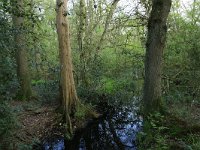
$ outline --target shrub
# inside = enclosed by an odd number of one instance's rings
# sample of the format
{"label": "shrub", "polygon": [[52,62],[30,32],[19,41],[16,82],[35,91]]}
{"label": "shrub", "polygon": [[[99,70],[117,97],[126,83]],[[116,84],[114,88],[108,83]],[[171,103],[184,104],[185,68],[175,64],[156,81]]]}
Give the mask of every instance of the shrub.
{"label": "shrub", "polygon": [[6,102],[2,101],[0,103],[0,144],[1,142],[0,146],[0,149],[6,146],[6,147],[10,147],[9,146],[11,142],[12,137],[14,129],[17,127],[17,122],[15,118],[16,118],[13,113],[12,110]]}

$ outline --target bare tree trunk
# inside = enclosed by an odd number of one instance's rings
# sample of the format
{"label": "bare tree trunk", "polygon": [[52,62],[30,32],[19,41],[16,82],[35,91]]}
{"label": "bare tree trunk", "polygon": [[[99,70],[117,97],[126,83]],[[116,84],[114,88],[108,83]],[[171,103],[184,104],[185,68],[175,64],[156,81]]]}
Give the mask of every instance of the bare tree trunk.
{"label": "bare tree trunk", "polygon": [[74,79],[73,74],[72,58],[71,53],[70,40],[69,25],[67,17],[67,6],[68,0],[57,0],[57,12],[56,21],[58,37],[59,45],[60,64],[61,68],[61,82],[60,80],[61,87],[62,101],[63,107],[64,121],[66,122],[67,126],[67,132],[72,135],[72,126],[70,116],[74,114],[76,110],[77,106],[79,102],[76,91]]}
{"label": "bare tree trunk", "polygon": [[78,36],[78,42],[80,54],[80,75],[81,83],[82,83],[87,86],[88,82],[87,84],[86,69],[86,50],[87,49],[83,48],[83,42],[84,34],[86,29],[87,21],[85,21],[89,18],[86,18],[86,11],[85,0],[80,0],[79,12],[78,16],[79,14],[79,25],[78,29],[79,27]]}
{"label": "bare tree trunk", "polygon": [[110,10],[106,18],[106,22],[104,28],[104,30],[102,34],[99,42],[96,49],[96,54],[97,56],[101,48],[104,41],[105,36],[109,27],[111,19],[112,19],[113,15],[118,3],[120,0],[113,0],[112,4],[111,5]]}
{"label": "bare tree trunk", "polygon": [[36,75],[37,79],[40,79],[42,72],[41,65],[42,61],[40,52],[37,50],[35,49],[37,49],[35,45],[34,47],[34,52],[35,50],[34,54],[35,60],[35,65],[37,73],[37,77]]}
{"label": "bare tree trunk", "polygon": [[13,8],[13,25],[15,28],[17,32],[15,34],[14,39],[16,46],[16,53],[17,69],[17,73],[20,84],[20,92],[19,94],[21,99],[25,100],[26,99],[30,98],[32,94],[31,86],[30,73],[29,75],[28,64],[27,55],[25,39],[23,34],[24,20],[23,16],[24,16],[23,4],[23,0],[19,0],[12,2]]}
{"label": "bare tree trunk", "polygon": [[161,95],[161,82],[162,66],[163,50],[165,45],[167,29],[166,23],[168,15],[170,11],[171,5],[171,0],[153,0],[152,10],[148,22],[148,34],[146,46],[145,70],[144,94],[143,100],[144,102],[144,112],[147,116],[150,112],[151,113],[158,111],[161,111],[162,106]]}
{"label": "bare tree trunk", "polygon": [[[42,70],[41,65],[42,61],[41,54],[36,45],[36,43],[39,43],[38,38],[37,38],[34,36],[32,37],[33,43],[34,54],[35,60],[36,75],[36,79],[40,79],[40,78],[42,74]],[[34,6],[34,2],[35,4],[34,0],[30,0],[29,10],[32,16],[33,15],[35,14]],[[30,20],[30,25],[29,25],[32,33],[33,31],[34,33],[35,27],[35,21],[34,23],[33,19]]]}

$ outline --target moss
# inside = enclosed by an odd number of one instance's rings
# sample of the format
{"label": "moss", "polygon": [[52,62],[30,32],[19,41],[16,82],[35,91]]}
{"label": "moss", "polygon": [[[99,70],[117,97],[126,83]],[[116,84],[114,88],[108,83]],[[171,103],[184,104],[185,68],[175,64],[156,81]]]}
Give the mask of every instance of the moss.
{"label": "moss", "polygon": [[81,104],[77,107],[77,111],[75,113],[75,119],[80,119],[85,120],[93,118],[96,118],[100,115],[95,111],[94,106],[93,106],[90,104]]}
{"label": "moss", "polygon": [[79,105],[77,108],[77,109],[75,113],[75,118],[78,119],[85,119],[87,113],[87,109],[86,109],[85,105]]}

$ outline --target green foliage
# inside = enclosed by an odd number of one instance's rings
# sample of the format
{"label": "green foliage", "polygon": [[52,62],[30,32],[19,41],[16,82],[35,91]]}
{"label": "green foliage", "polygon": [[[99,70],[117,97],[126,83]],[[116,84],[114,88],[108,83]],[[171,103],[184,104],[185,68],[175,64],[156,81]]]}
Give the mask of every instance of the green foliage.
{"label": "green foliage", "polygon": [[85,119],[87,114],[87,110],[85,106],[80,105],[77,109],[77,111],[75,113],[75,118],[80,119]]}
{"label": "green foliage", "polygon": [[30,145],[26,144],[28,145],[24,144],[19,144],[18,147],[18,149],[23,150],[32,150],[32,145],[28,144]]}
{"label": "green foliage", "polygon": [[[13,49],[13,42],[12,38],[13,38],[12,34],[13,34],[11,25],[10,24],[9,17],[6,15],[1,12],[3,11],[0,11],[0,53],[0,71],[1,69],[0,78],[0,98],[3,99],[10,99],[14,96],[15,92],[14,92],[18,86],[18,83],[16,79],[16,72],[15,55]],[[1,3],[0,5],[0,10],[1,8]]]}
{"label": "green foliage", "polygon": [[200,67],[199,60],[200,49],[199,38],[200,28],[198,24],[199,19],[197,15],[194,15],[200,12],[196,9],[200,7],[199,3],[193,3],[194,6],[185,10],[186,16],[180,14],[175,11],[171,13],[169,20],[170,28],[168,34],[166,49],[164,56],[165,56],[164,74],[168,79],[168,87],[170,88],[166,96],[174,96],[174,100],[183,101],[190,103],[195,102],[199,102],[199,86],[198,81],[200,80],[199,67]]}
{"label": "green foliage", "polygon": [[12,138],[14,130],[17,128],[18,124],[16,120],[16,116],[15,115],[10,107],[6,102],[0,101],[0,143],[3,143],[1,144],[3,145],[0,144],[0,149],[6,145],[7,146],[9,146],[12,142]]}
{"label": "green foliage", "polygon": [[79,120],[84,120],[90,118],[91,116],[90,115],[92,114],[90,114],[93,110],[93,106],[90,104],[80,104],[82,105],[78,105],[77,110],[75,113],[75,118]]}
{"label": "green foliage", "polygon": [[46,81],[44,80],[32,80],[32,85],[36,85],[45,84]]}
{"label": "green foliage", "polygon": [[116,81],[112,79],[107,78],[103,78],[102,81],[103,86],[102,89],[104,93],[106,93],[110,94],[114,92],[114,88],[116,87]]}
{"label": "green foliage", "polygon": [[[34,138],[32,142],[30,144],[26,144],[22,142],[15,143],[15,149],[17,146],[17,149],[22,150],[27,150],[40,149],[39,144],[40,143],[39,139],[35,138]],[[12,146],[11,149],[13,149]]]}
{"label": "green foliage", "polygon": [[55,102],[56,98],[58,98],[59,94],[59,81],[57,80],[34,80],[32,81],[33,89],[34,87],[36,97],[38,97],[42,103],[50,103]]}
{"label": "green foliage", "polygon": [[196,150],[200,149],[200,135],[196,134],[189,134],[187,138],[185,140],[186,142],[191,143],[191,149]]}
{"label": "green foliage", "polygon": [[[104,10],[100,13],[98,9],[95,13],[94,9],[86,8],[91,11],[92,16],[87,16],[89,34],[85,30],[83,40],[83,48],[84,56],[78,49],[77,37],[78,21],[79,17],[77,13],[79,7],[75,1],[74,8],[70,10],[69,20],[70,22],[70,34],[73,57],[74,70],[74,77],[76,81],[78,95],[82,101],[95,104],[102,100],[106,100],[111,104],[131,102],[140,101],[142,96],[144,72],[144,58],[145,52],[146,30],[145,24],[147,16],[141,16],[140,12],[136,12],[133,16],[125,13],[119,8],[112,19],[101,49],[96,57],[97,52],[96,49],[104,29],[107,12]],[[165,101],[172,103],[188,103],[192,105],[200,103],[200,88],[199,84],[200,78],[200,40],[199,11],[200,3],[197,1],[195,7],[188,7],[183,16],[178,11],[181,4],[176,1],[174,4],[175,9],[171,11],[168,24],[169,25],[167,42],[164,54],[164,65],[162,77],[163,81],[162,85]],[[56,11],[54,9],[55,5],[55,1],[51,0],[35,0],[31,5],[25,0],[25,10],[24,14],[25,20],[25,26],[22,31],[26,39],[26,45],[28,53],[29,68],[31,75],[33,89],[38,100],[40,102],[49,104],[52,100],[57,98],[59,91],[60,69],[59,62],[58,45],[55,22]],[[3,0],[0,4],[0,95],[0,99],[12,100],[19,86],[16,73],[15,48],[13,36],[20,31],[12,27],[12,8],[9,1]],[[137,136],[140,143],[139,148],[144,149],[168,149],[167,140],[169,136],[164,133],[169,131],[163,121],[164,117],[158,113],[150,116],[144,123],[144,130]],[[12,111],[6,103],[0,102],[0,136],[9,138],[15,125],[15,117]],[[84,106],[80,105],[74,116],[79,119],[85,119],[93,107],[84,103]],[[190,135],[185,141],[192,143],[192,149],[199,149],[198,135]],[[173,125],[170,131],[170,135],[174,136],[183,131],[178,126]],[[189,116],[188,109],[184,108],[180,109],[176,108],[178,115],[187,117]],[[30,110],[35,109],[30,101],[24,108],[17,108],[16,112],[26,108]],[[86,82],[82,83],[81,66],[85,69]],[[21,144],[19,149],[28,149],[32,146]],[[106,1],[102,1],[104,6],[109,6]]]}
{"label": "green foliage", "polygon": [[159,113],[154,113],[156,114],[151,114],[144,122],[143,131],[139,133],[138,132],[137,140],[139,149],[144,150],[146,149],[151,150],[155,149],[160,150],[167,150],[169,149],[169,145],[167,143],[167,135],[163,135],[163,133],[167,131],[169,129],[163,124],[162,124],[164,120],[164,116]]}

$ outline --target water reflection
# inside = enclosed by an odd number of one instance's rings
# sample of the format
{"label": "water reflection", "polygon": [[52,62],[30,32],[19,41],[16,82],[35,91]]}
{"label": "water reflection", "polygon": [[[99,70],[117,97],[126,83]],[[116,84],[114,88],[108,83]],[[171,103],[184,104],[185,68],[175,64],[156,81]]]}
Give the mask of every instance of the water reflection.
{"label": "water reflection", "polygon": [[87,126],[87,128],[76,134],[72,140],[67,142],[62,138],[57,138],[56,140],[50,141],[49,140],[44,142],[44,149],[47,150],[113,150],[119,150],[117,149],[124,150],[136,150],[135,142],[136,138],[136,134],[141,130],[142,122],[142,118],[137,116],[137,114],[132,110],[127,107],[121,107],[123,108],[119,108],[116,110],[111,110],[103,117],[95,121]]}
{"label": "water reflection", "polygon": [[64,138],[55,138],[51,140],[49,140],[44,142],[44,150],[64,150],[65,148],[64,142]]}

